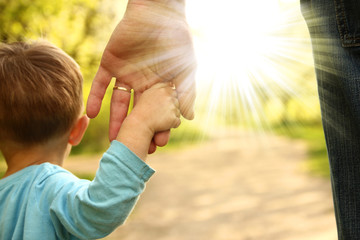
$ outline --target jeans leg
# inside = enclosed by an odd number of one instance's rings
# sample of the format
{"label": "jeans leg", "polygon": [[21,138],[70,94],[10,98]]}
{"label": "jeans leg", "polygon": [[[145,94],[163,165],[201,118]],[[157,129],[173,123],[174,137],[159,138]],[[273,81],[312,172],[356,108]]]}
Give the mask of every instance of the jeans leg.
{"label": "jeans leg", "polygon": [[360,47],[360,1],[356,0],[301,0],[302,12],[308,26],[312,41],[314,60],[317,79],[322,119],[329,158],[335,213],[338,231],[338,236],[340,240],[360,239]]}

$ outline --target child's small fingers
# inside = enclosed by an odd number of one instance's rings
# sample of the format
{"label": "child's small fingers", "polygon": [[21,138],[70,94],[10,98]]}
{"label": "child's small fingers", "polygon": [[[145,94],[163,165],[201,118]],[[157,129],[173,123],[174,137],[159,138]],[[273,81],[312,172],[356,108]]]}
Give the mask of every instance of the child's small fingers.
{"label": "child's small fingers", "polygon": [[175,106],[179,111],[180,109],[180,104],[177,98],[173,98],[173,102]]}
{"label": "child's small fingers", "polygon": [[177,108],[176,113],[176,117],[179,118],[180,118],[181,114],[180,110],[181,109]]}
{"label": "child's small fingers", "polygon": [[173,117],[175,122],[176,122],[175,127],[178,127],[177,123],[178,124],[180,125],[180,122],[181,112],[179,107],[175,107],[173,110],[173,115],[174,113]]}
{"label": "child's small fingers", "polygon": [[175,119],[173,126],[173,128],[178,128],[180,126],[181,122],[181,121],[180,117],[179,117]]}
{"label": "child's small fingers", "polygon": [[161,82],[159,83],[154,84],[151,88],[156,89],[164,88],[169,87],[171,86],[167,83],[165,82]]}
{"label": "child's small fingers", "polygon": [[174,90],[173,88],[172,92],[172,96],[176,98],[178,98],[178,94],[175,88]]}

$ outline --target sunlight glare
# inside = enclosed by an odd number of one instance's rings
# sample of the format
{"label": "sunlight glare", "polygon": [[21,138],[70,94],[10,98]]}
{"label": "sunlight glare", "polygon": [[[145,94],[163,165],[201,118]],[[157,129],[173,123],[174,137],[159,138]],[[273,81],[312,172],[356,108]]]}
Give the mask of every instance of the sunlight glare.
{"label": "sunlight glare", "polygon": [[[300,68],[299,61],[311,66],[311,51],[309,41],[296,36],[292,29],[301,27],[305,29],[304,23],[300,17],[300,7],[293,1],[265,0],[244,1],[228,0],[221,1],[209,0],[187,1],[187,18],[193,32],[195,48],[198,62],[197,82],[198,90],[198,103],[206,113],[208,121],[216,116],[223,118],[227,121],[239,123],[262,125],[266,122],[266,117],[263,109],[266,102],[269,98],[280,98],[285,95],[296,95],[298,86],[297,81],[300,75],[294,67]],[[284,6],[289,8],[284,10]]]}

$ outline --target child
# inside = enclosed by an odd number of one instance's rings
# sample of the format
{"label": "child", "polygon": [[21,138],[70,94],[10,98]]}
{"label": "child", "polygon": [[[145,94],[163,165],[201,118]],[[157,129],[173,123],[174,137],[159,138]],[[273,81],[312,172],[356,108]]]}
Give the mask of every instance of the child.
{"label": "child", "polygon": [[0,149],[5,158],[8,168],[4,177],[0,181],[0,239],[90,239],[101,238],[109,234],[126,219],[144,188],[144,184],[154,172],[145,162],[150,142],[155,132],[167,130],[176,127],[180,124],[180,115],[176,93],[169,84],[161,83],[155,85],[143,93],[130,115],[125,119],[116,139],[102,157],[99,168],[93,181],[81,180],[60,167],[70,151],[71,147],[79,143],[88,125],[89,119],[81,114],[83,110],[82,91],[82,78],[79,68],[75,62],[61,50],[46,42],[36,42],[34,43],[17,43],[0,45]]}

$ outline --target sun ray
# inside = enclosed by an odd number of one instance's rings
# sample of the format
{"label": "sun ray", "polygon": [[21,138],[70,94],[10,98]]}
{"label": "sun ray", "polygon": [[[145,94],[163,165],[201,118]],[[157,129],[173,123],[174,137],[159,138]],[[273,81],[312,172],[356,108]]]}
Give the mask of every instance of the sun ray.
{"label": "sun ray", "polygon": [[[198,63],[197,83],[198,89],[197,107],[206,114],[199,121],[209,123],[218,122],[219,118],[224,122],[239,125],[255,126],[261,128],[267,128],[269,115],[265,110],[266,106],[277,99],[285,106],[290,99],[302,99],[302,93],[306,91],[303,76],[307,71],[313,71],[311,48],[305,23],[300,13],[300,7],[298,1],[263,0],[246,1],[226,0],[220,2],[212,0],[187,1],[187,15],[189,23],[193,30],[195,47]],[[285,114],[283,109],[277,113],[276,107],[271,114]],[[312,90],[312,95],[316,95],[316,87]]]}

